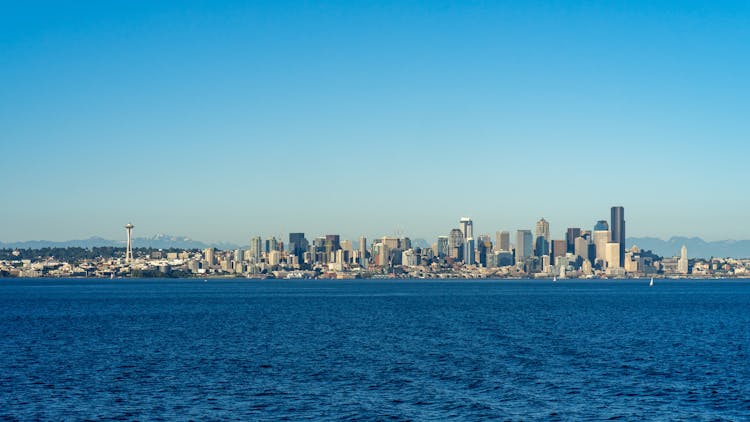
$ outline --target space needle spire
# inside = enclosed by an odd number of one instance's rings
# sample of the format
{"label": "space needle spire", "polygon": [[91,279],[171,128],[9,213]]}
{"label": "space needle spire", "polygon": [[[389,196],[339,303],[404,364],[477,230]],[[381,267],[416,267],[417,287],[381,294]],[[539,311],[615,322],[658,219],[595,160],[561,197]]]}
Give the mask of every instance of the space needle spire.
{"label": "space needle spire", "polygon": [[130,263],[133,259],[132,246],[132,238],[131,234],[132,230],[135,226],[130,223],[128,223],[125,227],[127,234],[127,242],[125,259],[126,263]]}

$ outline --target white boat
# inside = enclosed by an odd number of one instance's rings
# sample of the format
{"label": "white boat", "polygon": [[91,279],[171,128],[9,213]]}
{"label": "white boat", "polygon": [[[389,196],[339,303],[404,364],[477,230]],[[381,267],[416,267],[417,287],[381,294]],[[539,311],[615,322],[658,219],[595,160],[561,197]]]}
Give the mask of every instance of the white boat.
{"label": "white boat", "polygon": [[557,282],[557,280],[556,276],[553,276],[552,282]]}
{"label": "white boat", "polygon": [[650,280],[649,285],[649,287],[653,287],[654,285],[654,281],[653,276]]}

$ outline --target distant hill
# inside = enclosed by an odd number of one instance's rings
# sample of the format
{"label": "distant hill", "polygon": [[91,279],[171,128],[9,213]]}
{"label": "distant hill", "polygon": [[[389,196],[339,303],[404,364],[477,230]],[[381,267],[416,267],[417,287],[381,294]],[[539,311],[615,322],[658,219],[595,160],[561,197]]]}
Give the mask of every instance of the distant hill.
{"label": "distant hill", "polygon": [[[215,247],[223,250],[236,249],[240,247],[237,245],[225,242],[208,244],[200,241],[193,240],[184,236],[176,236],[159,234],[152,237],[139,237],[133,238],[133,247],[149,247],[159,249],[177,248],[184,249],[202,249],[210,247]],[[111,240],[96,236],[85,239],[64,241],[52,241],[40,240],[4,243],[0,241],[0,248],[25,249],[38,249],[48,247],[78,247],[87,248],[103,246],[120,247],[125,247],[125,240]]]}
{"label": "distant hill", "polygon": [[709,242],[697,237],[673,237],[668,240],[664,240],[651,237],[640,237],[636,238],[628,238],[626,244],[628,248],[635,245],[642,249],[650,250],[659,255],[666,257],[678,256],[683,245],[687,246],[688,256],[691,258],[730,257],[735,258],[750,258],[750,240],[729,240],[713,241]]}

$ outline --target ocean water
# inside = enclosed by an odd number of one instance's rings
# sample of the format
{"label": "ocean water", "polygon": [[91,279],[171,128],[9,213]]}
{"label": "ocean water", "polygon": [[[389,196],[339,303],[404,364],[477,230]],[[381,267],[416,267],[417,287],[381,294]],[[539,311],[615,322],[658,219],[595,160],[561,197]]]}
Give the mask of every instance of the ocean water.
{"label": "ocean water", "polygon": [[0,280],[0,419],[95,420],[214,419],[252,420],[283,419],[355,419],[434,420],[455,419],[548,420],[654,419],[750,420],[750,281],[660,281],[651,289],[644,282],[506,281],[470,282],[362,281],[42,280]]}

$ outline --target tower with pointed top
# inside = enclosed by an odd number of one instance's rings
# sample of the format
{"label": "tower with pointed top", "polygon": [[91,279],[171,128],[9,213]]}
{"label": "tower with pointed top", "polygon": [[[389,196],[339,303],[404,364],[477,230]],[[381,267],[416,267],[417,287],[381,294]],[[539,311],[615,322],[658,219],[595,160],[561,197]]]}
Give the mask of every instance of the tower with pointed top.
{"label": "tower with pointed top", "polygon": [[133,259],[132,246],[132,230],[135,226],[130,223],[129,223],[124,227],[126,228],[127,236],[126,252],[125,259],[126,263],[130,263]]}

